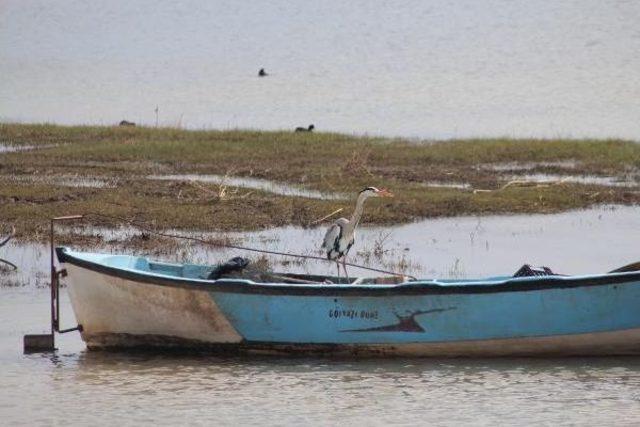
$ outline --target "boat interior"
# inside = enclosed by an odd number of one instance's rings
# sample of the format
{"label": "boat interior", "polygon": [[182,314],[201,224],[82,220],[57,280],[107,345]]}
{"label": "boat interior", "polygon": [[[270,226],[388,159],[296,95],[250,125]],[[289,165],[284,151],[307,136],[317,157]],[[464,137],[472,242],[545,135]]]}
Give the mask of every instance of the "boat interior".
{"label": "boat interior", "polygon": [[328,275],[320,275],[272,272],[252,265],[247,259],[238,257],[217,265],[177,264],[151,261],[146,258],[123,255],[112,255],[102,258],[99,263],[118,268],[123,268],[167,276],[182,278],[202,280],[237,279],[251,280],[258,283],[316,284],[400,284],[415,279],[401,275],[393,276],[389,275],[376,277],[352,277],[348,278]]}
{"label": "boat interior", "polygon": [[[246,258],[236,257],[217,265],[177,264],[151,261],[146,258],[126,255],[83,254],[83,258],[89,256],[98,258],[93,261],[113,267],[135,270],[140,272],[180,278],[203,280],[236,279],[250,280],[257,283],[315,284],[361,284],[365,285],[378,284],[390,285],[404,283],[419,280],[410,276],[400,275],[394,276],[390,275],[373,277],[340,277],[329,275],[321,275],[274,272],[253,264]],[[492,281],[519,278],[524,279],[543,276],[561,276],[547,267],[535,267],[525,264],[512,275],[504,276],[489,277],[482,279]],[[477,282],[478,279],[440,279],[436,281],[444,285]]]}

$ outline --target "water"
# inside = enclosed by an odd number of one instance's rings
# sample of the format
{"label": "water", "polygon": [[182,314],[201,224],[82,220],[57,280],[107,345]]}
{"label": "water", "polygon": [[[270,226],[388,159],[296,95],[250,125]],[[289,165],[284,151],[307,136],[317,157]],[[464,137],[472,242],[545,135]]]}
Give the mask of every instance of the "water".
{"label": "water", "polygon": [[595,176],[591,175],[581,176],[569,175],[545,174],[539,173],[541,174],[535,174],[515,175],[510,178],[514,180],[522,180],[544,184],[545,183],[557,183],[561,182],[570,183],[575,183],[589,185],[598,185],[610,187],[637,187],[639,183],[635,180],[625,180],[618,177],[606,176]]}
{"label": "water", "polygon": [[[24,333],[44,332],[48,321],[47,290],[1,289],[0,310],[0,370],[3,386],[0,390],[0,415],[6,425],[73,425],[126,423],[243,425],[340,424],[347,422],[358,425],[423,424],[427,418],[430,425],[517,425],[521,424],[582,425],[632,425],[640,423],[640,362],[638,358],[459,360],[421,360],[401,359],[360,361],[304,358],[220,358],[208,356],[92,353],[86,351],[76,332],[58,338],[56,354],[21,355],[21,338]],[[71,311],[63,292],[62,324],[72,326]]]}
{"label": "water", "polygon": [[[638,358],[459,360],[360,360],[296,358],[221,358],[206,356],[94,353],[85,351],[76,333],[64,335],[58,342],[59,351],[55,354],[21,355],[21,334],[44,330],[47,320],[46,290],[11,289],[0,291],[0,373],[2,380],[0,391],[0,415],[5,425],[111,425],[115,424],[200,425],[335,425],[348,423],[352,425],[424,425],[427,419],[429,425],[634,425],[640,422],[640,362]],[[70,311],[63,294],[65,305],[62,315],[63,322],[70,322]]]}
{"label": "water", "polygon": [[468,183],[461,183],[439,182],[426,182],[422,184],[427,187],[440,188],[446,188],[459,189],[466,190],[471,189],[471,185]]}
{"label": "water", "polygon": [[7,153],[17,152],[22,151],[27,151],[44,149],[59,146],[55,144],[41,145],[9,145],[0,143],[0,154]]}
{"label": "water", "polygon": [[[524,262],[536,266],[545,265],[562,274],[588,274],[608,271],[640,259],[637,247],[639,233],[640,213],[637,207],[603,206],[590,209],[547,215],[521,215],[443,218],[425,220],[393,227],[360,227],[356,234],[356,242],[349,255],[348,260],[362,265],[402,272],[423,278],[476,278],[514,273]],[[69,229],[81,234],[99,236],[107,242],[90,250],[145,255],[164,261],[211,264],[239,255],[253,257],[257,254],[230,249],[222,249],[189,241],[177,241],[176,246],[162,245],[152,252],[126,244],[126,240],[141,233],[130,226],[113,229],[91,227],[82,229]],[[168,230],[172,234],[204,238],[229,237],[236,244],[254,248],[299,254],[322,256],[320,246],[327,227],[305,228],[288,226],[255,232],[215,233],[188,233]],[[0,250],[0,256],[20,266],[19,271],[0,276],[0,288],[29,285],[36,277],[38,286],[45,284],[49,273],[49,249],[47,245],[19,243],[12,241]],[[326,274],[333,273],[334,265],[326,262],[306,261],[270,256],[274,270]],[[352,268],[353,275],[375,276],[379,273]]]}
{"label": "water", "polygon": [[[428,421],[429,425],[637,425],[640,421],[640,358],[521,359],[479,360],[452,359],[422,360],[410,359],[370,360],[238,357],[221,358],[203,355],[88,353],[76,332],[59,337],[55,354],[22,355],[22,335],[46,332],[49,319],[48,291],[46,287],[48,247],[11,242],[0,250],[0,256],[20,265],[19,273],[0,275],[0,417],[6,425],[158,424],[273,425],[312,424],[421,425]],[[363,252],[387,233],[382,262],[390,262],[405,254],[421,273],[452,277],[469,277],[513,272],[524,262],[548,265],[563,273],[602,272],[638,259],[638,209],[633,207],[601,207],[587,210],[553,215],[471,217],[431,220],[389,228],[361,228],[354,250]],[[311,251],[322,236],[323,228],[307,230],[290,227],[233,235],[247,244],[280,250]],[[209,262],[235,253],[231,251],[219,252],[186,243],[157,259]],[[64,287],[62,293],[62,328],[76,325]],[[107,239],[131,237],[136,231],[126,227],[114,230],[91,229]],[[309,264],[280,266],[285,269],[327,272],[326,265]],[[102,249],[119,251],[113,244]],[[363,263],[366,257],[358,254],[357,259]]]}
{"label": "water", "polygon": [[[493,136],[578,137],[621,137],[640,140],[640,54],[640,2],[619,0],[520,1],[494,0],[376,2],[331,0],[313,3],[282,0],[272,2],[119,0],[32,1],[4,0],[0,8],[0,119],[36,122],[116,124],[123,119],[154,126],[156,105],[159,125],[217,128],[291,129],[313,123],[318,130],[433,138]],[[256,77],[263,66],[271,76]]]}
{"label": "water", "polygon": [[482,169],[486,169],[499,172],[503,172],[530,171],[537,168],[554,168],[569,171],[576,171],[582,164],[573,160],[569,160],[567,161],[530,162],[515,162],[493,163],[489,163],[478,165]]}
{"label": "water", "polygon": [[115,178],[106,179],[97,177],[74,175],[60,175],[52,176],[30,175],[0,175],[0,180],[31,183],[45,183],[51,185],[80,188],[115,188],[119,179]]}
{"label": "water", "polygon": [[288,184],[262,179],[232,176],[227,176],[211,174],[171,174],[167,175],[148,175],[147,179],[158,180],[179,181],[211,183],[217,184],[221,186],[226,186],[248,188],[261,190],[276,194],[287,196],[327,200],[334,199],[344,199],[348,196],[342,194],[322,192],[303,188]]}

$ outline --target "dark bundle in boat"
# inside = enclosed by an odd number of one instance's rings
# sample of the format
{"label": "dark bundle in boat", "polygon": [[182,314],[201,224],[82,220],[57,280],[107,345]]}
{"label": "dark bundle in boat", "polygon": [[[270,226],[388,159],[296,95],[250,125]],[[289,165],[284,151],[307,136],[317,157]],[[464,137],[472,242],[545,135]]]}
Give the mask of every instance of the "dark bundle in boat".
{"label": "dark bundle in boat", "polygon": [[216,280],[222,278],[236,278],[247,279],[259,282],[265,281],[269,279],[269,275],[265,266],[260,263],[252,263],[249,259],[241,257],[234,257],[228,261],[218,264],[211,270],[206,278],[209,280]]}

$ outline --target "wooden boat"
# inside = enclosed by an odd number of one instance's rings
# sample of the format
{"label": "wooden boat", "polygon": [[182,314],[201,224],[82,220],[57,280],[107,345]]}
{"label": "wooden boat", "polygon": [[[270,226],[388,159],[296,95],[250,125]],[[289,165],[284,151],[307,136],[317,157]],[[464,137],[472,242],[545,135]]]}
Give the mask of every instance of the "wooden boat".
{"label": "wooden boat", "polygon": [[212,266],[168,264],[133,256],[76,252],[66,248],[56,248],[57,257],[67,272],[68,293],[84,340],[89,349],[153,347],[203,348],[215,351],[358,356],[539,356],[640,354],[640,271],[575,276],[495,277],[478,280],[411,280],[398,283],[391,278],[359,279],[353,284],[329,284],[338,280],[333,276],[279,275],[278,279],[267,283],[245,278],[207,279]]}

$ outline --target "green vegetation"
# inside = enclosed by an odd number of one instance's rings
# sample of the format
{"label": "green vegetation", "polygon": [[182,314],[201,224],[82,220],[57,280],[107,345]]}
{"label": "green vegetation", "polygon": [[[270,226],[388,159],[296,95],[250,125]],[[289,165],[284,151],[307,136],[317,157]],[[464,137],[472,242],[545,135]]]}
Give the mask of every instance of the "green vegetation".
{"label": "green vegetation", "polygon": [[[335,134],[245,131],[190,131],[164,128],[72,127],[45,125],[0,124],[0,145],[47,145],[41,150],[0,153],[0,219],[16,226],[21,237],[36,236],[46,230],[46,219],[52,216],[93,211],[150,221],[161,227],[212,230],[246,230],[286,224],[305,225],[339,208],[351,209],[351,200],[320,200],[276,195],[268,192],[209,184],[147,180],[147,174],[215,174],[267,179],[315,190],[352,194],[369,185],[390,188],[396,195],[395,199],[370,200],[364,220],[368,223],[390,224],[428,217],[474,214],[553,212],[601,203],[639,203],[640,194],[632,188],[563,183],[537,186],[513,185],[499,189],[519,175],[544,173],[576,176],[585,175],[610,176],[626,179],[640,168],[640,145],[629,141],[611,140],[529,140],[489,139],[425,142]],[[91,188],[60,186],[54,179],[63,176],[109,179],[116,183],[114,188]],[[432,182],[469,184],[467,189],[432,187]]]}

